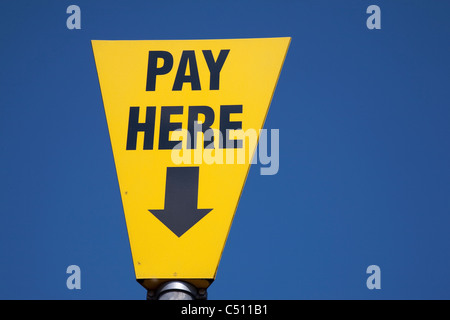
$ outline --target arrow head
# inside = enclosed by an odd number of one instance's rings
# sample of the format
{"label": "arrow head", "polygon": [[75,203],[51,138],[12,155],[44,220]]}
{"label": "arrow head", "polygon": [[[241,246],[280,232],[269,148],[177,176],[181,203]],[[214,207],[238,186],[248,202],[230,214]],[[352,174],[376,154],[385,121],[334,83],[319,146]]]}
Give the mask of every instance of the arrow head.
{"label": "arrow head", "polygon": [[213,209],[195,209],[178,213],[173,211],[174,210],[149,210],[150,214],[151,213],[176,235],[180,237],[187,231],[197,223]]}

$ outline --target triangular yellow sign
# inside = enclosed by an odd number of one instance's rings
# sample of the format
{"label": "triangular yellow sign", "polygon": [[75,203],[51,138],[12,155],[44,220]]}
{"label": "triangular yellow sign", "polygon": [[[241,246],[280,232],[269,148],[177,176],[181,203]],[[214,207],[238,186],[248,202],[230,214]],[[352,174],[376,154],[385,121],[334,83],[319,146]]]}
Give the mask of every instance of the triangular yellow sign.
{"label": "triangular yellow sign", "polygon": [[204,289],[213,281],[227,237],[250,166],[260,130],[263,126],[291,38],[266,38],[261,39],[124,41],[93,40],[92,43],[116,167],[137,280],[150,290],[166,279],[182,279]]}

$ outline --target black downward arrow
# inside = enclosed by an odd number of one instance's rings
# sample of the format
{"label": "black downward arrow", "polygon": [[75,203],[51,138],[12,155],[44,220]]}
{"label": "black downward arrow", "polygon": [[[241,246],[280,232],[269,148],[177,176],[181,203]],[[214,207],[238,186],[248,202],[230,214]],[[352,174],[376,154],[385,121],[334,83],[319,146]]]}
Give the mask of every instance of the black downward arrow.
{"label": "black downward arrow", "polygon": [[177,236],[180,237],[213,209],[197,209],[199,176],[199,167],[167,167],[165,202],[165,206],[163,210],[150,209],[149,211]]}

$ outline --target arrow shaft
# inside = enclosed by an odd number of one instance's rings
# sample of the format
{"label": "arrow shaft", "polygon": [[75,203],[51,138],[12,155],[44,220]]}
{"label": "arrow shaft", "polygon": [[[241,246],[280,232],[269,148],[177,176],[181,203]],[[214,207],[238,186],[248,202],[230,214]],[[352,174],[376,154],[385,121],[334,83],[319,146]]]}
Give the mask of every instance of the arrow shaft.
{"label": "arrow shaft", "polygon": [[198,189],[199,181],[199,167],[167,167],[166,187],[165,202],[165,209],[173,209],[183,211],[187,208],[197,208]]}

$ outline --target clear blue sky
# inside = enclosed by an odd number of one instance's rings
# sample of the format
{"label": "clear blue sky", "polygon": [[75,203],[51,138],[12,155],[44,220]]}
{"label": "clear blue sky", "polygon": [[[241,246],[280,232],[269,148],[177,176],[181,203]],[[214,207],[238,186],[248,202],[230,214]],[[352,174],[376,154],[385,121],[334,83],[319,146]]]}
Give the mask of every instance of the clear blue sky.
{"label": "clear blue sky", "polygon": [[[135,280],[128,237],[90,39],[127,40],[253,38],[291,36],[292,40],[265,125],[267,129],[280,129],[280,171],[274,176],[259,176],[259,165],[253,166],[248,177],[219,267],[216,280],[208,290],[210,299],[449,299],[450,275],[450,26],[448,1],[363,1],[260,1],[9,1],[0,2],[0,213],[0,299],[145,299],[146,292]],[[367,7],[372,4],[381,7],[381,30],[370,30],[366,27]],[[68,30],[66,9],[71,3],[81,7],[81,30]],[[73,263],[81,268],[81,290],[68,290],[66,268]],[[381,268],[381,290],[368,290],[366,268],[373,263]]]}

